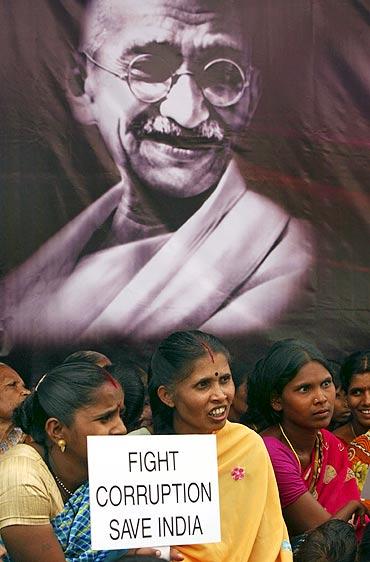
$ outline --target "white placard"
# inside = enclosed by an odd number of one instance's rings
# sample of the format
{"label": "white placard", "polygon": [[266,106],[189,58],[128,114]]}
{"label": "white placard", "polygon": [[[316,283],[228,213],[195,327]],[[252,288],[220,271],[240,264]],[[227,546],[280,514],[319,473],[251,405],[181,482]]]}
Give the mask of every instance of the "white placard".
{"label": "white placard", "polygon": [[220,542],[220,522],[216,439],[215,435],[162,435],[158,436],[88,436],[88,453],[92,549],[99,550],[133,548],[156,545],[174,545]]}

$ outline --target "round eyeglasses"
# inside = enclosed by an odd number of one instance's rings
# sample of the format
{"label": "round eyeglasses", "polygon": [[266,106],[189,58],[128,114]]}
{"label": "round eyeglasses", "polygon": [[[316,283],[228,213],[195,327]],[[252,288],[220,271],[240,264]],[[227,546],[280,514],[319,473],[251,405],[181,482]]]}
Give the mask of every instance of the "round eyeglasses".
{"label": "round eyeglasses", "polygon": [[247,73],[234,61],[224,58],[218,58],[209,62],[198,72],[175,72],[170,64],[160,56],[152,54],[139,54],[129,62],[124,72],[120,73],[98,62],[89,53],[83,52],[87,59],[96,66],[128,83],[130,90],[138,100],[147,103],[155,103],[166,97],[179,78],[184,75],[189,75],[194,77],[204,96],[212,105],[223,108],[236,104],[250,84],[252,68],[248,67]]}

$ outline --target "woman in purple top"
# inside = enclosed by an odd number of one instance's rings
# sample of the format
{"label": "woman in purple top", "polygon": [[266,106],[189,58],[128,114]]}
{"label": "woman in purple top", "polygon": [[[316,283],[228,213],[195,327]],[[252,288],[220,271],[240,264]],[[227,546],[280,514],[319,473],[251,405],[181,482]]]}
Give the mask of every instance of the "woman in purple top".
{"label": "woman in purple top", "polygon": [[290,536],[294,537],[316,527],[332,517],[348,521],[354,513],[365,510],[361,504],[354,476],[348,465],[347,455],[341,442],[326,429],[332,418],[335,396],[335,389],[327,363],[321,353],[311,344],[293,339],[286,339],[275,343],[257,364],[249,382],[247,423],[258,428],[261,432],[272,461],[278,485],[283,512]]}

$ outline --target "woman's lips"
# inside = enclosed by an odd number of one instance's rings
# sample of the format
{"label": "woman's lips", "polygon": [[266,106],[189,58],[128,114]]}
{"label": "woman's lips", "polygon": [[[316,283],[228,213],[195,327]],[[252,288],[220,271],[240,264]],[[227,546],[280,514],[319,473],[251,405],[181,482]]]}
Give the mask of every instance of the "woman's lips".
{"label": "woman's lips", "polygon": [[314,416],[317,417],[324,417],[331,416],[332,414],[331,410],[327,409],[323,409],[313,413]]}

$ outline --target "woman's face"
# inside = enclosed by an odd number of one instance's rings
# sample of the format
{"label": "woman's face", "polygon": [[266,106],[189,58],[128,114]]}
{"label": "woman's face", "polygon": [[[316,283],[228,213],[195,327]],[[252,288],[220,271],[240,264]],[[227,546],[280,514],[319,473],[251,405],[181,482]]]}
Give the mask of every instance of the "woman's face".
{"label": "woman's face", "polygon": [[333,419],[332,421],[343,424],[347,422],[351,416],[351,412],[349,408],[346,394],[344,390],[339,386],[336,390],[336,395],[334,408]]}
{"label": "woman's face", "polygon": [[227,358],[221,353],[209,353],[195,362],[193,370],[187,378],[177,384],[172,394],[172,399],[174,410],[174,431],[179,434],[206,434],[219,430],[225,425],[233,398],[235,390]]}
{"label": "woman's face", "polygon": [[84,407],[79,408],[76,412],[72,424],[68,427],[64,427],[64,438],[66,442],[66,454],[73,456],[76,462],[82,465],[87,465],[87,436],[92,435],[123,435],[127,433],[126,427],[122,421],[121,416],[124,405],[124,397],[122,389],[119,384],[115,385],[108,381],[96,390],[96,400],[92,403]]}
{"label": "woman's face", "polygon": [[364,428],[365,432],[370,428],[370,371],[362,374],[357,374],[352,377],[348,390],[347,397],[348,405],[357,423]]}
{"label": "woman's face", "polygon": [[314,361],[310,361],[301,368],[296,375],[284,388],[281,396],[271,402],[274,410],[282,412],[282,422],[308,429],[318,429],[327,427],[331,420],[333,412],[335,399],[335,387],[332,381],[332,377],[325,367],[318,362]]}
{"label": "woman's face", "polygon": [[234,399],[233,400],[230,411],[229,420],[232,421],[238,422],[242,416],[247,410],[247,382],[243,382],[235,391]]}

